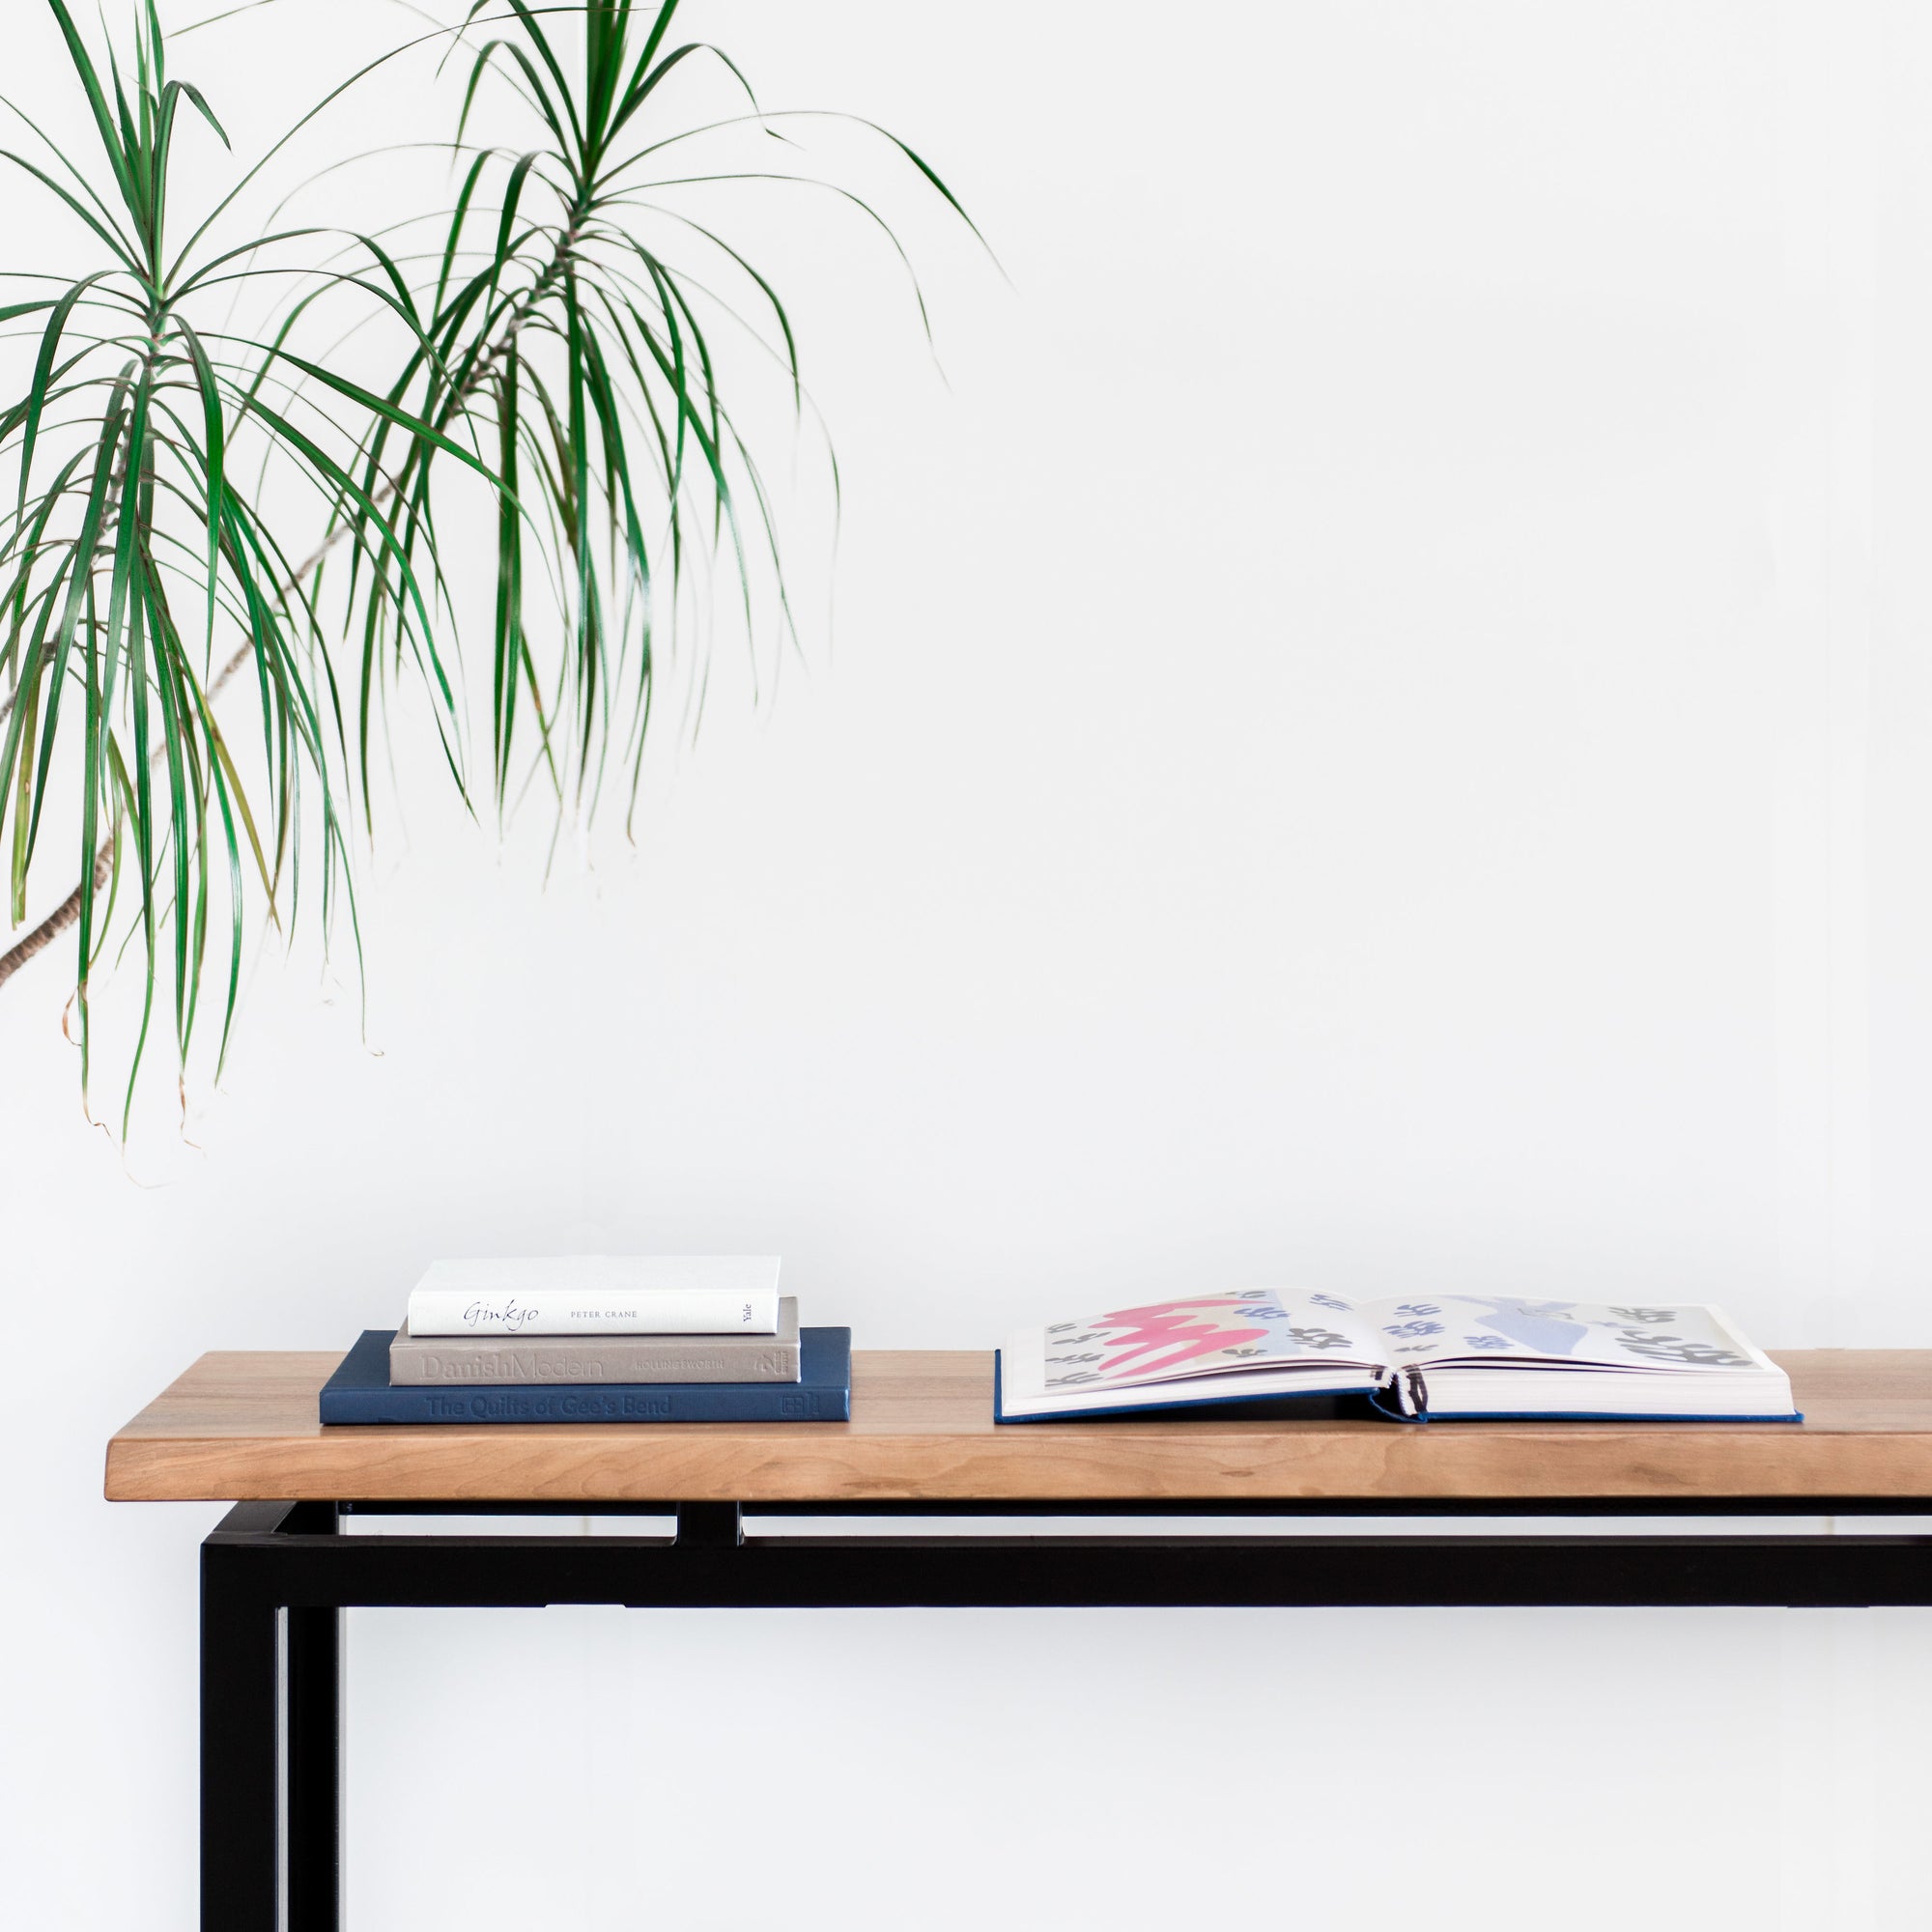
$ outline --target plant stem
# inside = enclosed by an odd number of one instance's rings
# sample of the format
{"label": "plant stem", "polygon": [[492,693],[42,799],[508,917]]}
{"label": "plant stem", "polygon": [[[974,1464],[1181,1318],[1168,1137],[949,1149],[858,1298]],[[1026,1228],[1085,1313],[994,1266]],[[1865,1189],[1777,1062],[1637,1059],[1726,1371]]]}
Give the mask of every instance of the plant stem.
{"label": "plant stem", "polygon": [[[0,985],[4,985],[17,971],[51,944],[53,940],[78,921],[84,890],[77,886],[67,900],[4,954],[0,954]],[[98,892],[104,886],[111,870],[114,847],[111,837],[102,845],[96,862],[94,890]]]}

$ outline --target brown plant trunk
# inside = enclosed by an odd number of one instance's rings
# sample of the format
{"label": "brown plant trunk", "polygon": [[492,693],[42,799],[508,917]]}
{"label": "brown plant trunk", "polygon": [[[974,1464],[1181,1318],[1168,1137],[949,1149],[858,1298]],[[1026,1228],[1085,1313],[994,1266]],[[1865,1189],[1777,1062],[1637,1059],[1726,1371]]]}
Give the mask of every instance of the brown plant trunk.
{"label": "brown plant trunk", "polygon": [[[83,888],[77,886],[66,900],[5,953],[0,955],[0,985],[50,945],[54,939],[78,922],[83,898]],[[96,862],[93,889],[97,893],[103,888],[111,872],[114,849],[111,838],[100,849]]]}
{"label": "brown plant trunk", "polygon": [[[78,886],[57,908],[0,956],[0,986],[4,986],[9,980],[78,921],[86,887]],[[247,661],[252,647],[243,645],[211,683],[208,696],[211,702]],[[115,841],[110,837],[100,847],[96,863],[92,890],[97,893],[102,889],[111,871]],[[4,724],[5,713],[0,711],[0,724]]]}

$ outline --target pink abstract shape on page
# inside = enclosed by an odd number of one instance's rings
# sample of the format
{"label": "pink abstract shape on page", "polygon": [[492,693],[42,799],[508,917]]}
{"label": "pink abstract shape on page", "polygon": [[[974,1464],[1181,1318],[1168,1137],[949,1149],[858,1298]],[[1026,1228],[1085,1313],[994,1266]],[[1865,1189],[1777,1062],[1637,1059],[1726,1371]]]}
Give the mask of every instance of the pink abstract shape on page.
{"label": "pink abstract shape on page", "polygon": [[1172,1301],[1116,1312],[1099,1317],[1098,1325],[1130,1331],[1108,1342],[1109,1349],[1120,1348],[1100,1373],[1106,1378],[1118,1373],[1137,1358],[1170,1348],[1174,1350],[1153,1361],[1138,1363],[1136,1372],[1163,1373],[1203,1355],[1264,1339],[1268,1331],[1256,1327],[1236,1327],[1190,1319],[1186,1311],[1241,1306],[1237,1297],[1209,1297],[1181,1301]]}

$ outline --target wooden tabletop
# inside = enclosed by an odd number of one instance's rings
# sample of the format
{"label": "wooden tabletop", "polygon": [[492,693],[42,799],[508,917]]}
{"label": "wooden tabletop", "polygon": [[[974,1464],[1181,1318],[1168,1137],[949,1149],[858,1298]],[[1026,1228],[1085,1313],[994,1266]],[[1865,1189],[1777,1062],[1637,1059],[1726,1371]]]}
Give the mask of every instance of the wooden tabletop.
{"label": "wooden tabletop", "polygon": [[1449,1423],[1418,1428],[1373,1420],[1225,1421],[1207,1414],[1143,1420],[996,1426],[991,1420],[992,1356],[976,1352],[857,1352],[851,1423],[320,1427],[316,1394],[340,1358],[330,1353],[208,1353],[110,1441],[105,1492],[111,1500],[734,1500],[744,1502],[944,1499],[1311,1499],[1612,1497],[1932,1497],[1932,1352],[1825,1351],[1780,1353],[1806,1419],[1803,1425],[1610,1423]]}

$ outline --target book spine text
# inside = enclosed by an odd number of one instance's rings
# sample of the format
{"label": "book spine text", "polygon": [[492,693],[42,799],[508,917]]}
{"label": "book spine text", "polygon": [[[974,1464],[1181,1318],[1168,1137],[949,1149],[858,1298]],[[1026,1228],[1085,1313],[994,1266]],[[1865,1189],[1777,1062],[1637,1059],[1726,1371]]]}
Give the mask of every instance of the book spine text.
{"label": "book spine text", "polygon": [[800,1371],[797,1346],[706,1348],[704,1337],[686,1347],[664,1347],[592,1338],[581,1343],[554,1341],[479,1347],[466,1338],[454,1338],[448,1347],[415,1342],[394,1344],[390,1351],[390,1381],[394,1386],[431,1386],[465,1383],[580,1384],[675,1382],[796,1381]]}
{"label": "book spine text", "polygon": [[849,1389],[841,1386],[741,1383],[710,1387],[700,1384],[673,1387],[400,1387],[322,1391],[319,1420],[327,1425],[590,1423],[708,1421],[745,1422],[842,1421],[850,1418]]}
{"label": "book spine text", "polygon": [[478,1293],[461,1290],[418,1289],[411,1293],[407,1321],[412,1338],[474,1335],[516,1338],[522,1336],[775,1334],[780,1326],[777,1291],[745,1293],[709,1290],[621,1291],[582,1290],[552,1293]]}

